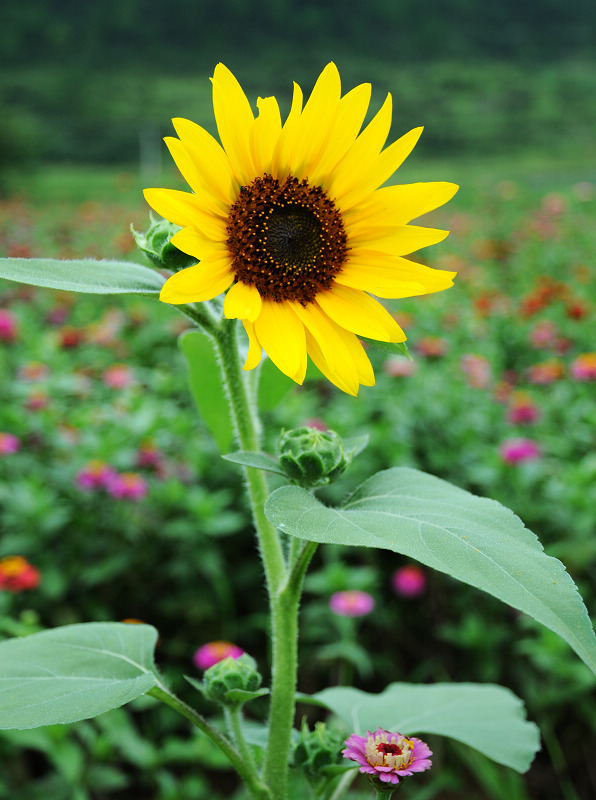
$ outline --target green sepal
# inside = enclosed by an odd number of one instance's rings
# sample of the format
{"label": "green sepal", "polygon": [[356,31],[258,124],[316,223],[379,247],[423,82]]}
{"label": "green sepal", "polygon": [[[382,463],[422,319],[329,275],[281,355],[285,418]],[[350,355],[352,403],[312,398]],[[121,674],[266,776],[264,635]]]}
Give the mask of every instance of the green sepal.
{"label": "green sepal", "polygon": [[399,354],[405,356],[411,361],[413,360],[405,342],[401,342],[395,343],[380,341],[360,336],[358,338],[365,344],[371,348],[383,351],[392,354]]}
{"label": "green sepal", "polygon": [[238,451],[222,455],[222,458],[230,462],[249,467],[282,475],[286,474],[275,457],[263,452],[243,451]]}

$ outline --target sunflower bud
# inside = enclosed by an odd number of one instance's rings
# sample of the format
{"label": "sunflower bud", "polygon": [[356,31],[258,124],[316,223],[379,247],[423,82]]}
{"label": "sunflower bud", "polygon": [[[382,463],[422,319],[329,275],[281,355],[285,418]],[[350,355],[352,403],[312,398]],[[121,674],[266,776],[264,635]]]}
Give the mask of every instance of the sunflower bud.
{"label": "sunflower bud", "polygon": [[236,692],[256,692],[261,685],[262,677],[258,671],[255,660],[246,653],[237,658],[228,657],[217,663],[205,671],[203,682],[203,691],[206,698],[224,705],[240,705],[244,701]]}
{"label": "sunflower bud", "polygon": [[301,427],[284,432],[281,436],[278,444],[279,462],[290,481],[308,489],[334,481],[343,473],[351,461],[354,451],[345,451],[341,437],[333,431],[322,431],[316,428]]}
{"label": "sunflower bud", "polygon": [[305,720],[303,720],[299,738],[294,748],[293,755],[293,766],[312,777],[319,777],[325,768],[338,764],[341,760],[341,749],[343,738],[339,733],[328,729],[325,723],[321,722],[315,723],[315,729],[310,731]]}
{"label": "sunflower bud", "polygon": [[137,245],[147,256],[155,266],[161,269],[167,269],[175,272],[197,263],[197,258],[187,255],[174,246],[170,240],[180,227],[164,219],[153,220],[145,233],[135,231],[131,225],[131,231]]}

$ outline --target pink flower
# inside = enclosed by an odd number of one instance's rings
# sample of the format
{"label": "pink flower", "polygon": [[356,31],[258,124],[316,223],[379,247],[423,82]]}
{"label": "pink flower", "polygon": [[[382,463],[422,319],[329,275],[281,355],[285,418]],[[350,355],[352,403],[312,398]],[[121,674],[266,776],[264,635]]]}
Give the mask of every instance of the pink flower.
{"label": "pink flower", "polygon": [[430,358],[439,358],[445,356],[448,350],[448,344],[446,340],[440,337],[432,336],[422,337],[416,344],[415,348],[421,355]]}
{"label": "pink flower", "polygon": [[489,385],[491,378],[491,364],[487,358],[479,354],[469,353],[462,356],[460,363],[467,380],[468,385],[473,388],[484,389]]}
{"label": "pink flower", "polygon": [[20,367],[18,373],[19,379],[29,382],[34,382],[43,380],[48,376],[49,372],[48,366],[40,362],[28,362]]}
{"label": "pink flower", "polygon": [[540,411],[529,394],[520,391],[511,393],[509,400],[509,408],[507,414],[508,421],[514,424],[531,424],[537,421],[540,416]]}
{"label": "pink flower", "polygon": [[113,468],[105,462],[100,460],[93,460],[86,465],[76,476],[76,482],[80,489],[86,490],[107,489],[109,484],[117,474]]}
{"label": "pink flower", "polygon": [[18,330],[17,320],[15,316],[10,310],[0,309],[0,341],[11,342],[17,338]]}
{"label": "pink flower", "polygon": [[323,419],[316,417],[305,419],[300,425],[304,427],[314,428],[321,431],[326,431],[329,429]]}
{"label": "pink flower", "polygon": [[102,379],[105,385],[110,388],[117,389],[123,389],[132,384],[134,379],[131,369],[127,364],[118,363],[110,366],[103,372]]}
{"label": "pink flower", "polygon": [[20,448],[20,442],[17,437],[10,433],[4,432],[0,432],[0,455],[6,455],[16,453]]}
{"label": "pink flower", "polygon": [[535,441],[525,438],[513,438],[507,440],[502,443],[499,450],[502,460],[506,463],[512,465],[535,459],[541,455],[540,449]]}
{"label": "pink flower", "polygon": [[399,733],[394,733],[378,728],[375,733],[368,731],[366,737],[353,734],[345,741],[346,747],[342,752],[344,757],[356,761],[360,766],[359,772],[371,775],[382,784],[398,784],[401,777],[410,776],[417,772],[422,772],[433,766],[429,758],[432,754],[426,743],[415,737],[407,738]]}
{"label": "pink flower", "polygon": [[596,352],[581,353],[572,363],[570,369],[572,375],[575,380],[582,381],[592,381],[596,380]]}
{"label": "pink flower", "polygon": [[145,440],[137,451],[136,464],[139,468],[144,468],[152,470],[157,476],[161,478],[165,477],[166,472],[163,453],[157,448],[151,440]]}
{"label": "pink flower", "polygon": [[330,598],[329,605],[332,612],[338,615],[348,617],[358,617],[367,615],[374,609],[375,605],[374,598],[366,592],[358,590],[348,590],[334,593]]}
{"label": "pink flower", "polygon": [[30,393],[24,404],[27,410],[32,411],[42,410],[48,406],[49,401],[49,397],[47,393],[41,390],[37,390]]}
{"label": "pink flower", "polygon": [[535,324],[530,333],[530,340],[533,347],[537,349],[544,349],[553,347],[557,339],[558,329],[555,322],[548,320],[540,320]]}
{"label": "pink flower", "polygon": [[392,580],[392,585],[395,593],[403,597],[414,598],[422,595],[425,591],[427,582],[425,572],[420,566],[413,564],[408,564],[396,570],[393,575]]}
{"label": "pink flower", "polygon": [[386,374],[392,377],[409,377],[415,373],[417,366],[414,362],[409,360],[406,356],[400,355],[395,355],[386,359],[383,365],[383,369]]}
{"label": "pink flower", "polygon": [[147,483],[145,479],[137,473],[129,472],[123,473],[115,473],[108,479],[106,489],[111,496],[118,499],[126,499],[138,502],[146,496],[147,492]]}
{"label": "pink flower", "polygon": [[549,360],[530,366],[528,370],[528,378],[530,382],[534,384],[547,385],[563,377],[564,371],[562,363],[556,359],[549,359]]}
{"label": "pink flower", "polygon": [[36,588],[39,584],[41,579],[39,571],[34,567],[22,556],[8,556],[0,559],[0,590],[5,590],[15,594],[25,590]]}
{"label": "pink flower", "polygon": [[200,670],[205,670],[226,658],[230,657],[236,659],[246,652],[236,645],[227,641],[218,640],[207,643],[196,650],[193,657],[193,662]]}

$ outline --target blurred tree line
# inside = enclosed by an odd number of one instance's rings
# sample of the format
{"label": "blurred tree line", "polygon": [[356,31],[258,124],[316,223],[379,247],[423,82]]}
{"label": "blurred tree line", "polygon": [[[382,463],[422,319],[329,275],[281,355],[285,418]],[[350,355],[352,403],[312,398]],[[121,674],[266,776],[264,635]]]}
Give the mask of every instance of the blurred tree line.
{"label": "blurred tree line", "polygon": [[596,38],[596,4],[591,0],[500,0],[482,3],[475,0],[238,0],[104,0],[95,3],[76,0],[29,0],[25,3],[9,3],[4,6],[0,38],[0,59],[13,63],[32,64],[58,57],[74,62],[105,67],[107,52],[111,63],[131,63],[156,55],[163,66],[168,60],[174,68],[182,63],[196,65],[196,50],[219,51],[222,47],[253,51],[275,40],[304,51],[337,45],[389,56],[396,62],[460,58],[551,60],[570,56],[593,55]]}
{"label": "blurred tree line", "polygon": [[7,191],[9,172],[18,176],[25,165],[48,161],[137,164],[144,148],[155,152],[172,116],[188,116],[214,130],[208,77],[219,60],[236,73],[250,98],[274,93],[286,105],[295,79],[308,93],[323,65],[336,60],[346,89],[366,80],[374,84],[373,108],[391,90],[396,114],[392,137],[423,123],[427,128],[418,152],[436,155],[508,153],[521,148],[546,151],[550,157],[563,149],[573,153],[593,151],[596,122],[596,2],[592,0],[493,0],[202,0],[104,0],[90,3],[77,0],[31,0],[4,4],[0,29],[0,189]]}

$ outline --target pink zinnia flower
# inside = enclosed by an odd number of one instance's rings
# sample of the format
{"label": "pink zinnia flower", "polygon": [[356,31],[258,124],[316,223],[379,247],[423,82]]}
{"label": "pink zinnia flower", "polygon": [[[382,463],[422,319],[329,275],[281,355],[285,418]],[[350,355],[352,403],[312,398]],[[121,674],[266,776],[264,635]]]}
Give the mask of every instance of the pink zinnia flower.
{"label": "pink zinnia flower", "polygon": [[528,378],[531,383],[536,384],[547,385],[563,377],[564,371],[562,363],[556,359],[550,359],[530,366],[528,370]]}
{"label": "pink zinnia flower", "polygon": [[108,479],[106,487],[109,494],[113,497],[119,499],[126,499],[134,501],[139,501],[145,497],[147,493],[147,483],[145,479],[137,473],[129,472],[123,473],[116,473]]}
{"label": "pink zinnia flower", "polygon": [[358,590],[348,590],[334,593],[330,598],[329,605],[332,611],[336,614],[347,617],[358,617],[367,615],[374,609],[375,605],[374,598],[366,592]]}
{"label": "pink zinnia flower", "polygon": [[0,455],[15,454],[20,448],[20,442],[17,437],[10,433],[4,432],[0,432]]}
{"label": "pink zinnia flower", "polygon": [[525,438],[512,438],[503,442],[500,447],[500,455],[504,462],[511,465],[520,463],[538,458],[541,454],[538,444],[532,440]]}
{"label": "pink zinnia flower", "polygon": [[383,784],[398,784],[401,777],[410,776],[417,772],[422,772],[433,766],[429,758],[432,754],[426,743],[415,737],[407,738],[399,733],[394,733],[378,728],[375,733],[368,731],[366,737],[353,734],[345,741],[346,747],[342,752],[344,757],[356,761],[360,766],[359,772],[371,775]]}
{"label": "pink zinnia flower", "polygon": [[540,411],[529,394],[520,391],[512,393],[509,399],[509,408],[507,414],[508,421],[514,424],[531,424],[537,421],[540,416]]}
{"label": "pink zinnia flower", "polygon": [[132,371],[128,365],[122,363],[118,363],[110,366],[103,372],[102,377],[104,384],[110,388],[117,389],[123,389],[130,385],[134,381]]}
{"label": "pink zinnia flower", "polygon": [[460,362],[462,370],[465,374],[468,385],[473,388],[484,389],[489,385],[491,378],[491,364],[487,358],[478,354],[471,353],[463,355]]}
{"label": "pink zinnia flower", "polygon": [[93,460],[86,465],[76,476],[76,482],[79,487],[84,490],[107,489],[110,482],[117,474],[113,468],[105,462],[100,460]]}
{"label": "pink zinnia flower", "polygon": [[444,338],[433,336],[422,337],[416,344],[415,348],[421,355],[430,358],[439,358],[445,356],[448,351],[448,343]]}
{"label": "pink zinnia flower", "polygon": [[0,341],[11,342],[16,339],[18,332],[17,320],[14,314],[8,310],[0,309]]}
{"label": "pink zinnia flower", "polygon": [[408,564],[396,570],[392,577],[392,585],[395,593],[403,597],[413,598],[424,594],[426,587],[426,576],[424,571],[420,566],[413,564]]}
{"label": "pink zinnia flower", "polygon": [[417,368],[416,362],[410,361],[406,356],[396,355],[386,359],[383,365],[383,369],[386,374],[392,377],[409,377],[414,374]]}
{"label": "pink zinnia flower", "polygon": [[206,643],[196,650],[193,657],[193,662],[200,670],[205,670],[226,658],[230,657],[236,659],[246,652],[236,645],[227,641],[220,640]]}
{"label": "pink zinnia flower", "polygon": [[570,369],[572,375],[575,380],[582,381],[592,381],[596,380],[596,352],[587,352],[579,355],[572,363]]}
{"label": "pink zinnia flower", "polygon": [[0,559],[0,590],[5,590],[15,594],[38,586],[41,579],[39,570],[34,567],[22,556],[8,556]]}

